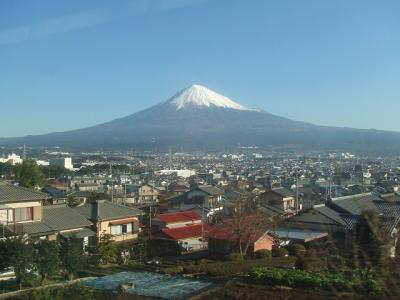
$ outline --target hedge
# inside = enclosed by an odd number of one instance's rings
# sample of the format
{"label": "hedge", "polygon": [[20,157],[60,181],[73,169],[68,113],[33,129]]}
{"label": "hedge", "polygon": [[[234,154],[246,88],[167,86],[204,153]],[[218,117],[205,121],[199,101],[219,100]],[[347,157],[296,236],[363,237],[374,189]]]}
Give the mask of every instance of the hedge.
{"label": "hedge", "polygon": [[295,262],[295,258],[291,257],[282,257],[280,258],[251,259],[247,260],[220,262],[218,262],[199,265],[188,265],[184,266],[184,273],[205,273],[211,276],[229,276],[237,274],[246,274],[256,267],[286,268],[294,268]]}
{"label": "hedge", "polygon": [[272,251],[272,256],[275,257],[285,257],[289,255],[288,250],[287,250],[284,248],[273,248]]}
{"label": "hedge", "polygon": [[280,285],[297,288],[305,288],[320,289],[342,291],[351,291],[358,290],[363,287],[369,294],[376,294],[380,289],[379,283],[375,280],[370,278],[364,282],[362,282],[355,280],[350,280],[340,275],[327,273],[322,273],[308,272],[300,270],[286,270],[282,269],[259,267],[261,268],[256,268],[249,273],[250,279],[258,283],[269,285]]}
{"label": "hedge", "polygon": [[271,251],[266,249],[261,249],[263,250],[259,250],[254,253],[254,257],[257,258],[270,258],[272,255]]}

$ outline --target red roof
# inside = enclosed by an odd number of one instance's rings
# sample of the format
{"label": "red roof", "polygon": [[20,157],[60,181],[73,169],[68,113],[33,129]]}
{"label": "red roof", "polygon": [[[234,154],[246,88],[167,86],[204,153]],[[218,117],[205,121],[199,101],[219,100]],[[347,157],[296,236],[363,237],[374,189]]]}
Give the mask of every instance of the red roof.
{"label": "red roof", "polygon": [[204,229],[204,236],[206,236],[208,231],[210,227],[208,224],[197,224],[195,225],[191,225],[175,228],[168,228],[162,229],[162,232],[169,237],[175,240],[178,240],[190,238],[195,238],[202,237],[202,232]]}
{"label": "red roof", "polygon": [[170,213],[160,214],[156,215],[156,219],[157,218],[163,222],[168,224],[169,223],[188,222],[201,220],[201,216],[195,212],[193,211],[182,211],[184,212]]}
{"label": "red roof", "polygon": [[[243,240],[250,241],[252,244],[258,240],[265,234],[266,234],[267,230],[256,216],[248,216],[240,220],[229,219],[220,224],[213,226],[211,230],[209,231],[207,236],[211,239],[222,240],[233,242],[236,242],[240,234]],[[241,234],[236,231],[241,230]]]}

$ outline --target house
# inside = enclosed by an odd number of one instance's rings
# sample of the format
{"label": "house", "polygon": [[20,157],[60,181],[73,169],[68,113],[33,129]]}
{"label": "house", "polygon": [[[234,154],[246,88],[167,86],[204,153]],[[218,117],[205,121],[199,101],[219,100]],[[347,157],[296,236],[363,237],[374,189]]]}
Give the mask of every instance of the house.
{"label": "house", "polygon": [[67,200],[68,196],[67,196],[66,192],[63,191],[56,188],[50,187],[46,187],[42,189],[42,192],[47,193],[51,198],[50,203],[53,204],[63,204],[67,202]]}
{"label": "house", "polygon": [[1,234],[6,235],[25,235],[31,240],[44,239],[55,240],[60,236],[66,238],[72,236],[82,239],[82,246],[87,246],[89,243],[89,237],[94,236],[94,232],[90,230],[91,222],[77,213],[72,209],[63,204],[46,206],[43,204],[51,200],[48,194],[4,183],[0,183],[0,218]]}
{"label": "house", "polygon": [[295,216],[289,219],[287,227],[290,228],[300,229],[306,231],[310,230],[312,231],[327,232],[334,237],[342,237],[351,227],[351,222],[345,220],[340,213],[324,204],[316,205],[312,209]]}
{"label": "house", "polygon": [[207,243],[206,239],[207,233],[211,227],[207,224],[196,224],[194,225],[188,225],[180,227],[164,228],[162,230],[162,234],[167,238],[173,240],[178,243],[181,248],[182,249],[187,252],[192,251],[196,251],[200,250],[207,249]]}
{"label": "house", "polygon": [[88,203],[74,208],[75,211],[80,214],[93,223],[93,229],[96,233],[97,238],[100,239],[103,234],[110,234],[112,240],[119,242],[120,241],[132,240],[137,239],[140,229],[139,222],[139,218],[143,213],[142,211],[137,209],[118,204],[116,204],[106,200],[98,200],[93,203]]}
{"label": "house", "polygon": [[276,237],[281,241],[281,245],[286,245],[292,243],[309,244],[315,241],[319,241],[328,238],[328,232],[323,232],[308,230],[284,228],[279,226],[278,228],[271,229],[270,233]]}
{"label": "house", "polygon": [[190,185],[185,182],[181,182],[177,181],[172,183],[168,186],[168,192],[172,194],[173,195],[179,195],[188,192],[190,189]]}
{"label": "house", "polygon": [[183,211],[188,210],[199,210],[200,212],[204,209],[205,213],[205,217],[210,221],[218,212],[222,212],[224,205],[224,191],[219,188],[213,186],[207,185],[202,186],[198,186],[183,194],[177,196],[173,198],[168,199],[169,207]]}
{"label": "house", "polygon": [[69,179],[69,186],[71,189],[75,189],[76,188],[78,184],[97,184],[98,188],[99,187],[109,182],[110,179],[108,177],[90,176],[73,176],[73,177]]}
{"label": "house", "polygon": [[147,184],[142,184],[138,189],[137,197],[137,201],[135,201],[139,204],[145,204],[147,203],[158,202],[159,197],[160,193],[159,189],[151,185]]}
{"label": "house", "polygon": [[333,237],[345,241],[356,233],[357,225],[361,219],[363,212],[368,211],[375,211],[381,215],[384,227],[392,238],[393,246],[391,250],[393,257],[397,246],[397,236],[400,219],[400,202],[388,200],[374,195],[370,193],[364,193],[353,195],[333,198],[328,200],[326,204],[317,205],[312,209],[298,215],[288,220],[287,227],[309,231],[327,232]]}
{"label": "house", "polygon": [[15,226],[20,223],[38,221],[40,221],[42,217],[42,205],[51,198],[48,194],[21,187],[16,186],[6,183],[0,183],[0,224],[7,226],[11,225]]}
{"label": "house", "polygon": [[258,226],[256,216],[248,216],[239,223],[232,219],[225,220],[223,223],[213,226],[209,231],[207,235],[209,252],[213,254],[220,254],[225,255],[233,252],[237,252],[239,247],[239,240],[243,251],[247,253],[248,256],[252,256],[257,251],[265,249],[270,251],[276,243],[276,239],[262,226]]}
{"label": "house", "polygon": [[202,222],[202,216],[197,213],[193,211],[181,211],[183,212],[168,213],[160,214],[156,215],[152,222],[152,230],[160,230],[166,228],[175,228],[201,224]]}
{"label": "house", "polygon": [[271,206],[276,208],[282,211],[286,214],[292,214],[296,213],[296,200],[295,193],[289,189],[282,187],[274,188],[266,191],[258,196],[259,204],[263,206]]}
{"label": "house", "polygon": [[76,183],[75,186],[76,190],[82,192],[99,192],[100,190],[100,185],[97,183]]}

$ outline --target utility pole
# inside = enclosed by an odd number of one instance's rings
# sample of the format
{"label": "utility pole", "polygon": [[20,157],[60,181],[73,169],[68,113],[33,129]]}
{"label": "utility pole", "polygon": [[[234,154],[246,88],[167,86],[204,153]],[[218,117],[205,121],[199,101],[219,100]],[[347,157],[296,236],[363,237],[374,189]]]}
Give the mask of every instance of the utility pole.
{"label": "utility pole", "polygon": [[[152,186],[151,192],[152,190],[151,201],[149,207],[149,240],[151,240],[152,236],[152,208],[154,197],[154,176],[152,182],[151,188]],[[151,254],[151,251],[150,252]]]}
{"label": "utility pole", "polygon": [[123,203],[125,206],[126,202],[127,194],[126,185],[126,181],[124,184],[124,203]]}
{"label": "utility pole", "polygon": [[110,161],[110,170],[111,186],[111,202],[114,203],[114,188],[113,175],[112,168],[112,164]]}

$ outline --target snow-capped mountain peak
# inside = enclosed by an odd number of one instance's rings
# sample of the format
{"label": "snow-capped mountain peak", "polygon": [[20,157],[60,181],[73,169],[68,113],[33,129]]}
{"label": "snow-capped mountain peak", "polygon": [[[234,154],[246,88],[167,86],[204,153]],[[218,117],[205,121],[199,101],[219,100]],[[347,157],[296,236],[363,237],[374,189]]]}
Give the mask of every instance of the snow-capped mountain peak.
{"label": "snow-capped mountain peak", "polygon": [[168,101],[175,106],[177,110],[183,109],[183,108],[191,106],[200,107],[216,107],[233,109],[238,110],[252,110],[239,104],[226,97],[211,90],[201,85],[195,84],[179,92]]}

